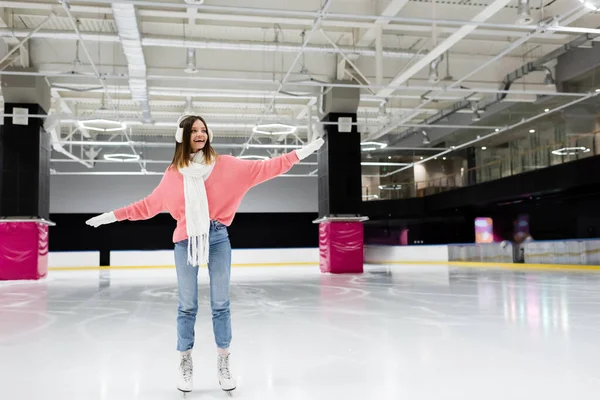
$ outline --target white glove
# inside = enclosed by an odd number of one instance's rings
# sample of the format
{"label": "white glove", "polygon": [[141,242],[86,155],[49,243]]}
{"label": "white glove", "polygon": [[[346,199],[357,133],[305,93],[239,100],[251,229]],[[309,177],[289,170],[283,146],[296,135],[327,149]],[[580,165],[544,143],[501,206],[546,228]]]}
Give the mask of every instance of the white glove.
{"label": "white glove", "polygon": [[96,228],[101,225],[112,223],[117,221],[117,219],[113,212],[109,212],[97,216],[90,219],[86,221],[86,224],[92,226]]}
{"label": "white glove", "polygon": [[318,139],[299,149],[295,150],[297,156],[298,156],[299,160],[303,160],[304,159],[313,153],[317,150],[324,144],[324,140],[322,138],[318,138]]}

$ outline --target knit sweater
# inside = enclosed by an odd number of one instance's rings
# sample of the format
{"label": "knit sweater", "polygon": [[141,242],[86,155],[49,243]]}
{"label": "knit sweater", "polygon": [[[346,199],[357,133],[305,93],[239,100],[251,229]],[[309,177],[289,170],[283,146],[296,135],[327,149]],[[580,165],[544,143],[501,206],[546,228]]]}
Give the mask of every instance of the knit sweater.
{"label": "knit sweater", "polygon": [[[244,196],[252,187],[289,171],[299,160],[296,153],[292,152],[264,161],[243,160],[227,155],[221,155],[217,157],[214,167],[205,182],[210,216],[210,220],[216,220],[227,226],[230,225]],[[149,219],[163,211],[168,211],[177,222],[176,228],[173,235],[173,242],[178,242],[187,238],[185,210],[184,183],[183,176],[177,169],[168,167],[160,183],[149,196],[137,202],[114,211],[117,220],[140,220]]]}

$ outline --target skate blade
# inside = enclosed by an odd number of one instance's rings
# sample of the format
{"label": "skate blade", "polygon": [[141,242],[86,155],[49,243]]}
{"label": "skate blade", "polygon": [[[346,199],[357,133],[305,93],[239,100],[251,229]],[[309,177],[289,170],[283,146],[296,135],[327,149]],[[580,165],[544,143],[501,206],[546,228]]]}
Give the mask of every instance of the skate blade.
{"label": "skate blade", "polygon": [[[224,389],[222,386],[221,389],[230,396],[232,396],[232,392],[237,388],[235,387],[234,387],[230,389]],[[220,386],[220,381],[219,384]]]}

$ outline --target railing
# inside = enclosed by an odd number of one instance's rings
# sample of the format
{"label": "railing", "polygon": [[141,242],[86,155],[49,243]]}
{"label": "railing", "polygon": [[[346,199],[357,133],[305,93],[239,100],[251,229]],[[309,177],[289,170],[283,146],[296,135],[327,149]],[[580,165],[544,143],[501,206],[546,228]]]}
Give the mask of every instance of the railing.
{"label": "railing", "polygon": [[[419,197],[435,194],[474,184],[482,183],[539,169],[597,155],[596,144],[600,131],[585,136],[586,142],[592,142],[586,146],[582,146],[580,142],[573,144],[554,143],[530,149],[515,152],[514,148],[508,147],[500,150],[480,151],[477,157],[485,163],[469,169],[462,167],[457,171],[441,175],[438,173],[434,179],[394,181],[394,175],[388,176],[382,175],[379,185],[363,186],[363,201],[406,199],[406,198]],[[551,152],[559,148],[571,148],[581,147],[588,150],[577,149],[576,154],[556,155]],[[493,161],[485,162],[485,159],[491,157],[501,157]],[[502,152],[509,153],[502,157]],[[467,161],[463,159],[463,166]],[[424,167],[427,169],[427,162]]]}

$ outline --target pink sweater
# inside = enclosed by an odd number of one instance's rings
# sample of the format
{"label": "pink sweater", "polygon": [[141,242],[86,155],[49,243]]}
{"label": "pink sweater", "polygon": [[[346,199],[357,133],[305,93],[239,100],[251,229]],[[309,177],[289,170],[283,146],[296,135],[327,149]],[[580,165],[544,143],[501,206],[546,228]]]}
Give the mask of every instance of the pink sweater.
{"label": "pink sweater", "polygon": [[[254,186],[289,171],[299,160],[294,150],[293,151],[284,155],[265,161],[257,161],[243,160],[227,155],[222,155],[217,158],[216,163],[205,183],[211,220],[216,220],[227,226],[231,224],[235,214],[245,194]],[[142,200],[128,206],[115,210],[114,214],[119,221],[126,220],[142,220],[151,218],[163,211],[167,210],[178,223],[173,235],[173,241],[178,242],[187,238],[185,211],[185,203],[182,174],[174,168],[168,168],[159,184],[151,194]]]}

